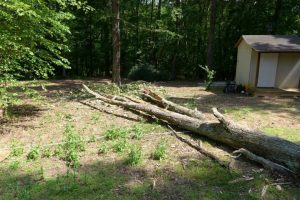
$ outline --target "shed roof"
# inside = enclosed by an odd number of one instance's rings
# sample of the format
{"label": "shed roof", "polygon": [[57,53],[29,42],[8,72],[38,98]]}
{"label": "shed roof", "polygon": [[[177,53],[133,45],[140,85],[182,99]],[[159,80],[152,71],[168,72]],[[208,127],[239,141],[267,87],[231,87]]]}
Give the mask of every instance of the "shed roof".
{"label": "shed roof", "polygon": [[296,36],[290,35],[243,35],[236,44],[235,46],[238,47],[238,46],[242,40],[243,40],[255,50],[255,51],[260,52],[300,52],[300,38]]}

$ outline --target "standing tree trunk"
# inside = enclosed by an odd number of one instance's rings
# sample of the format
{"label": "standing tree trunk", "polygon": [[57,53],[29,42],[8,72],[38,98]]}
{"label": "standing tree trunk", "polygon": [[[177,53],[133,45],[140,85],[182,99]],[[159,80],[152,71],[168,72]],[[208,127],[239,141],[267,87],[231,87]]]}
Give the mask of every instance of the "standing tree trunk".
{"label": "standing tree trunk", "polygon": [[278,23],[280,14],[282,7],[282,0],[277,0],[276,3],[275,11],[273,16],[272,23],[272,29],[271,34],[276,34],[278,30]]}
{"label": "standing tree trunk", "polygon": [[112,35],[113,55],[112,74],[112,82],[118,85],[121,85],[120,68],[120,12],[119,7],[120,9],[120,4],[119,0],[112,0],[112,8],[113,16]]}
{"label": "standing tree trunk", "polygon": [[210,3],[210,20],[209,24],[210,24],[209,28],[208,39],[207,59],[207,65],[208,67],[212,67],[213,65],[214,46],[214,38],[215,32],[216,16],[216,12],[217,4],[216,0],[211,0]]}

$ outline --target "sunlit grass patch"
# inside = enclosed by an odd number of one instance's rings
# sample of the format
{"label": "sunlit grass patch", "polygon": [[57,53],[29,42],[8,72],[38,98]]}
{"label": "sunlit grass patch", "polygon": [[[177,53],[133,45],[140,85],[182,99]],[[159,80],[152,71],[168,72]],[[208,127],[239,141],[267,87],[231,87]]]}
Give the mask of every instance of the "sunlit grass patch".
{"label": "sunlit grass patch", "polygon": [[235,119],[241,119],[245,117],[249,117],[252,113],[260,113],[264,111],[264,109],[259,107],[227,107],[223,109],[223,110],[225,114],[228,114]]}
{"label": "sunlit grass patch", "polygon": [[299,143],[300,145],[300,131],[299,129],[287,128],[267,128],[269,127],[265,128],[262,130],[268,134],[282,138],[283,138],[292,142]]}

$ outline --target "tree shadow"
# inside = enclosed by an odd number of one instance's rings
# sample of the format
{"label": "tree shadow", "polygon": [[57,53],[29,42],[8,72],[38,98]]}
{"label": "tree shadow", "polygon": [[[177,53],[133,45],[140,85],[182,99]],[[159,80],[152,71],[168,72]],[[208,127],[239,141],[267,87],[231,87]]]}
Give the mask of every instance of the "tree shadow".
{"label": "tree shadow", "polygon": [[252,181],[241,184],[229,184],[229,182],[234,180],[241,176],[241,174],[231,173],[210,161],[197,161],[191,158],[184,168],[176,169],[168,167],[163,167],[153,171],[149,171],[142,167],[133,167],[124,165],[124,160],[116,162],[97,162],[81,166],[76,173],[71,170],[53,177],[44,179],[42,170],[37,169],[32,172],[14,173],[11,169],[2,168],[1,173],[7,176],[0,176],[1,189],[0,193],[3,198],[10,199],[201,199],[205,198],[212,199],[240,199],[258,196],[258,193],[248,194],[249,188],[256,189],[262,185],[255,186]]}
{"label": "tree shadow", "polygon": [[[149,170],[142,166],[128,166],[124,164],[125,160],[115,161],[98,161],[81,166],[76,172],[69,170],[66,172],[56,174],[56,176],[45,178],[42,169],[37,169],[20,173],[14,171],[8,168],[0,168],[0,172],[6,176],[0,175],[0,195],[4,199],[139,199],[171,199],[169,200],[187,199],[259,199],[262,187],[266,184],[265,181],[266,175],[263,173],[246,174],[256,178],[250,181],[236,181],[242,178],[242,174],[231,172],[208,160],[199,160],[191,157],[184,160],[188,160],[183,167],[161,167],[153,170]],[[288,197],[296,197],[300,194],[297,186],[292,186],[280,192],[272,190],[271,194],[267,194],[271,198],[280,196],[271,196],[274,195],[289,195]]]}
{"label": "tree shadow", "polygon": [[21,127],[21,126],[25,128],[29,125],[15,124],[21,122],[33,120],[31,119],[35,118],[40,117],[42,112],[45,110],[38,106],[30,104],[22,104],[20,105],[15,105],[9,106],[7,110],[6,115],[4,118],[0,118],[0,126],[1,126],[0,130],[0,134],[4,134],[7,133],[6,126],[12,126]]}
{"label": "tree shadow", "polygon": [[255,96],[245,96],[234,94],[225,94],[218,92],[205,95],[197,95],[193,97],[169,97],[168,99],[172,101],[183,105],[188,104],[192,102],[197,109],[203,112],[207,113],[211,113],[211,108],[216,107],[222,110],[229,107],[236,108],[249,108],[253,111],[261,111],[263,112],[268,110],[275,114],[286,113],[294,117],[299,116],[300,110],[300,98],[286,97],[273,97],[267,98]]}

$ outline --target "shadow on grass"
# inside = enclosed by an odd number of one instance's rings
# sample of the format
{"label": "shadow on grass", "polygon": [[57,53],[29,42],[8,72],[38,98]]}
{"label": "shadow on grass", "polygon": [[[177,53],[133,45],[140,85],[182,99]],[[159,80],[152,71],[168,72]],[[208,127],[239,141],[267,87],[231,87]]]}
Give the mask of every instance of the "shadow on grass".
{"label": "shadow on grass", "polygon": [[27,104],[23,104],[21,105],[15,105],[8,107],[5,118],[0,118],[0,134],[4,134],[8,132],[7,131],[5,127],[10,126],[21,127],[21,126],[28,129],[29,125],[15,124],[15,122],[22,122],[33,119],[33,118],[40,117],[43,110],[41,107],[35,105]]}
{"label": "shadow on grass", "polygon": [[[18,173],[6,168],[0,168],[1,172],[0,181],[0,193],[1,199],[177,199],[259,199],[261,189],[265,183],[264,176],[258,177],[251,181],[243,181],[235,183],[229,183],[241,176],[230,172],[213,162],[206,160],[200,161],[191,159],[184,168],[179,166],[172,168],[169,167],[157,169],[151,172],[142,167],[132,167],[124,165],[124,161],[112,162],[98,162],[80,167],[76,174],[72,171],[49,178],[43,178],[43,171],[38,170],[31,172],[26,172]],[[300,195],[296,188],[291,187],[282,191],[270,188],[267,197],[272,198],[286,199],[287,198],[291,199]]]}
{"label": "shadow on grass", "polygon": [[219,109],[224,110],[227,108],[238,109],[242,109],[246,108],[250,111],[261,112],[269,111],[278,114],[283,113],[287,113],[292,116],[298,117],[300,112],[300,98],[290,98],[289,101],[282,101],[275,97],[268,99],[269,98],[253,97],[248,97],[239,95],[218,93],[212,94],[200,96],[196,96],[192,98],[178,97],[170,97],[169,100],[179,104],[187,106],[191,108],[195,108],[206,113],[212,113],[211,108],[214,107],[221,108]]}

